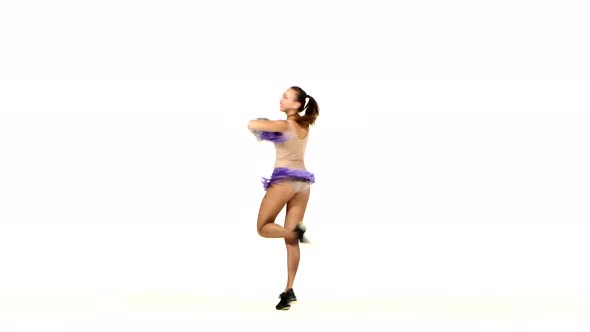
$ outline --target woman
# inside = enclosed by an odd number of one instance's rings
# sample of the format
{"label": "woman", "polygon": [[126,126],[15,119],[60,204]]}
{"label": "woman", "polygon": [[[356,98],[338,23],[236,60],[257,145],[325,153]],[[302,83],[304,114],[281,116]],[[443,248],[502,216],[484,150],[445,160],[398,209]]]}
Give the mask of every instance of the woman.
{"label": "woman", "polygon": [[[304,236],[305,228],[302,223],[310,194],[310,185],[316,181],[314,175],[306,170],[304,158],[310,126],[314,124],[319,114],[319,109],[316,100],[299,87],[293,86],[284,92],[280,101],[280,111],[286,114],[287,119],[272,121],[265,119],[250,120],[247,127],[261,140],[267,140],[275,143],[276,159],[273,172],[270,179],[265,178],[263,182],[266,193],[261,203],[258,216],[257,225],[258,235],[267,238],[284,238],[287,250],[287,263],[288,275],[286,287],[280,295],[280,301],[276,306],[276,310],[286,310],[290,308],[290,304],[297,301],[293,288],[294,279],[297,271],[300,259],[299,242],[308,242]],[[283,227],[275,223],[276,218],[286,204],[286,216]]]}

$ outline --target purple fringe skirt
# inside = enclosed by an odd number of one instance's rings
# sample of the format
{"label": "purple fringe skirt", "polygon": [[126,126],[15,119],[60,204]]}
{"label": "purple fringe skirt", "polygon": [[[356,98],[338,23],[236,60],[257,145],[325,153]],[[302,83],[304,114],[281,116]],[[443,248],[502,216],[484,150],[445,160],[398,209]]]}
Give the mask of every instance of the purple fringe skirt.
{"label": "purple fringe skirt", "polygon": [[283,167],[276,167],[273,171],[271,178],[262,178],[262,182],[263,184],[264,190],[267,190],[270,185],[275,182],[286,179],[293,179],[307,181],[310,183],[315,183],[315,178],[314,174],[307,171],[306,170],[294,169]]}

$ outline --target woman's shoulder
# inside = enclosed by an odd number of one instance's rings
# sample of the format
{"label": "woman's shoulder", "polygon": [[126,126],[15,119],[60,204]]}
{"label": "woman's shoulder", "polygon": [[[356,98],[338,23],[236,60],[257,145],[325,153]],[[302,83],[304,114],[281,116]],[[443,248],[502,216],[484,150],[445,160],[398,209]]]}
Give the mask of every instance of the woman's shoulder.
{"label": "woman's shoulder", "polygon": [[309,130],[309,125],[301,124],[294,120],[287,120],[293,131],[299,139],[304,139],[308,136]]}

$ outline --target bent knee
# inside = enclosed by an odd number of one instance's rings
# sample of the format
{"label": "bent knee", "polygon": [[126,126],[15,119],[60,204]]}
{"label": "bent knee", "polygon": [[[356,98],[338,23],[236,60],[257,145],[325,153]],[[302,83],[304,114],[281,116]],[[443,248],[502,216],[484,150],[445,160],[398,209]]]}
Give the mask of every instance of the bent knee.
{"label": "bent knee", "polygon": [[259,223],[257,226],[257,234],[262,237],[266,237],[265,234],[264,229],[265,225],[270,224],[268,223]]}
{"label": "bent knee", "polygon": [[292,247],[297,247],[299,246],[299,242],[296,234],[295,234],[292,236],[287,238],[287,236],[284,240],[285,243],[287,247],[287,249],[290,249]]}

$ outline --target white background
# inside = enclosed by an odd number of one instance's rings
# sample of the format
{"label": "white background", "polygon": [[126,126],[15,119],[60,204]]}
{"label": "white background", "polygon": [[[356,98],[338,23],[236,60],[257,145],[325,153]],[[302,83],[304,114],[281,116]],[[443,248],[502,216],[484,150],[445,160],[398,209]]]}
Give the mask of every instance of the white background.
{"label": "white background", "polygon": [[[255,228],[258,206],[264,193],[259,178],[271,175],[274,153],[271,143],[256,142],[246,128],[247,120],[258,117],[281,118],[277,101],[290,85],[301,86],[320,103],[320,116],[310,135],[306,167],[317,175],[305,220],[314,245],[302,247],[302,260],[295,287],[301,303],[372,303],[402,299],[444,299],[429,312],[445,309],[455,299],[496,299],[508,319],[518,310],[518,303],[538,304],[528,317],[534,319],[559,314],[569,319],[588,308],[590,273],[587,268],[590,187],[589,14],[580,1],[398,1],[122,1],[90,2],[68,1],[4,1],[0,7],[0,313],[15,331],[27,327],[15,315],[55,310],[97,313],[106,308],[122,315],[151,306],[156,311],[172,303],[189,311],[196,301],[220,301],[220,307],[259,301],[272,315],[276,297],[286,282],[285,250],[280,240],[260,239]],[[464,306],[458,317],[470,317]]]}

